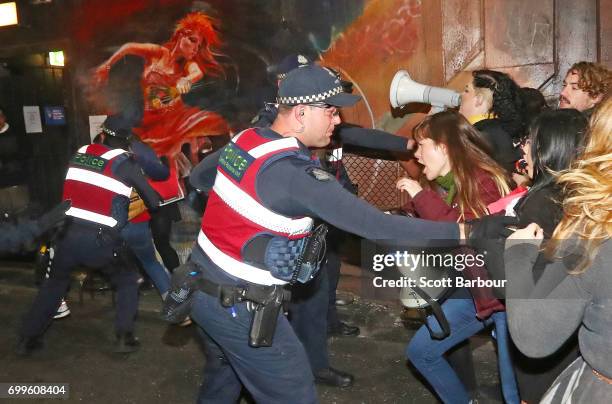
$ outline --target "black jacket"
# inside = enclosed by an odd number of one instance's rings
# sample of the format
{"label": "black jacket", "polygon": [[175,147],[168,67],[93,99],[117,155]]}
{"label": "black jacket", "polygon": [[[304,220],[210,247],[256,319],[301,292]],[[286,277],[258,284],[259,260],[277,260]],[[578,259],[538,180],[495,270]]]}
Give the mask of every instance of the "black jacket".
{"label": "black jacket", "polygon": [[505,169],[509,172],[513,172],[515,167],[515,162],[521,158],[521,154],[519,150],[514,147],[511,135],[502,127],[500,121],[497,119],[485,119],[475,123],[474,127],[480,131],[485,139],[489,144],[491,146],[493,159]]}

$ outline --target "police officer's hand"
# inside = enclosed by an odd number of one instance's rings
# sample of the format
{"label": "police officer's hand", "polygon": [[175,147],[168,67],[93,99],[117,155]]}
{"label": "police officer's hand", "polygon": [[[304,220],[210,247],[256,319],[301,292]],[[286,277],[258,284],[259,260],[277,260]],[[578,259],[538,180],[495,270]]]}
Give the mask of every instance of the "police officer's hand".
{"label": "police officer's hand", "polygon": [[51,210],[39,218],[37,222],[38,224],[39,234],[42,234],[54,227],[60,224],[65,220],[66,216],[65,212],[69,209],[71,205],[71,201],[67,200],[62,202],[56,206]]}
{"label": "police officer's hand", "polygon": [[408,151],[415,150],[417,145],[416,141],[413,139],[411,138],[407,140],[407,147],[406,147]]}

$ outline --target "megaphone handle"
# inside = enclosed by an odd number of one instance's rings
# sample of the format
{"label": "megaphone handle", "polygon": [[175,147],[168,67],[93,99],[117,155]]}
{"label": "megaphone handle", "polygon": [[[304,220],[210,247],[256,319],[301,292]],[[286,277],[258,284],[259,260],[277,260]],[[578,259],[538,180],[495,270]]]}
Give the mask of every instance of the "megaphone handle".
{"label": "megaphone handle", "polygon": [[429,332],[432,339],[441,340],[446,338],[451,334],[450,326],[446,317],[445,313],[443,311],[439,302],[431,298],[428,293],[424,292],[420,287],[414,287],[415,292],[428,303],[432,309],[433,316],[438,323],[442,331],[438,332],[434,331],[429,324],[428,318],[422,312],[421,314],[424,318],[424,322]]}

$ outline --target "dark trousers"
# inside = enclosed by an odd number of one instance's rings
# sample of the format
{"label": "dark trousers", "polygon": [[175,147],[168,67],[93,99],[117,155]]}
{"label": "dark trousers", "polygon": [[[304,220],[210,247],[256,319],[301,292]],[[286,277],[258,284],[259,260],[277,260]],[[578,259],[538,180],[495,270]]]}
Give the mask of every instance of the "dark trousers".
{"label": "dark trousers", "polygon": [[313,372],[329,367],[329,362],[327,340],[327,327],[328,321],[327,317],[329,297],[329,283],[328,274],[324,266],[315,278],[306,284],[296,284],[292,289],[292,300],[289,309],[290,323],[298,338],[303,345]]}
{"label": "dark trousers", "polygon": [[41,336],[49,325],[60,303],[61,299],[66,293],[71,282],[70,273],[74,268],[80,265],[89,268],[101,268],[110,278],[111,282],[116,289],[117,299],[115,326],[116,333],[133,332],[135,318],[138,306],[138,294],[137,273],[129,269],[124,261],[115,256],[121,245],[121,239],[116,237],[100,237],[96,226],[71,222],[54,245],[55,253],[48,278],[43,282],[31,307],[25,316],[20,335],[24,337],[32,337]]}
{"label": "dark trousers", "polygon": [[[313,376],[303,347],[283,313],[279,313],[277,324],[271,347],[252,348],[248,344],[251,322],[253,314],[247,310],[246,303],[238,303],[233,306],[233,310],[221,306],[220,299],[199,291],[193,294],[191,317],[202,330],[206,360],[204,371],[204,381],[201,387],[198,402],[203,403],[237,403],[242,385],[246,388],[257,403],[305,403],[317,403],[317,397]],[[218,269],[198,247],[194,247],[191,260],[199,265],[206,279],[219,284],[234,285],[241,283]]]}
{"label": "dark trousers", "polygon": [[173,221],[178,221],[181,217],[176,203],[163,206],[159,208],[159,210],[151,215],[150,226],[155,246],[161,257],[165,267],[171,272],[180,265],[180,261],[176,252],[170,244],[170,238]]}
{"label": "dark trousers", "polygon": [[338,316],[336,302],[336,293],[340,275],[341,263],[340,255],[335,248],[329,248],[326,257],[326,261],[322,269],[326,273],[328,280],[328,297],[327,320],[327,324],[331,326],[337,325],[340,321]]}
{"label": "dark trousers", "polygon": [[321,271],[326,273],[328,280],[328,289],[327,325],[331,326],[337,326],[340,322],[337,312],[336,301],[336,293],[340,275],[341,264],[341,260],[339,251],[347,233],[333,226],[329,226],[329,231],[326,240],[327,245],[326,252],[326,256]]}

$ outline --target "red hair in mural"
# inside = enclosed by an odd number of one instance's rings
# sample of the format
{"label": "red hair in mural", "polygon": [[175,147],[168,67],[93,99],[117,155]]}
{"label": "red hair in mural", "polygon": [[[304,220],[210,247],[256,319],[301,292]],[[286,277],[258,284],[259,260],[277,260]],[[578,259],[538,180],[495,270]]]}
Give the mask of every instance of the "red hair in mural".
{"label": "red hair in mural", "polygon": [[[162,45],[147,43],[127,43],[122,46],[106,61],[96,68],[95,77],[98,85],[108,83],[110,69],[115,63],[129,55],[141,57],[144,61],[144,68],[141,75],[140,84],[142,89],[137,89],[139,97],[134,97],[128,89],[132,84],[128,82],[123,86],[119,86],[119,94],[112,95],[123,100],[114,104],[122,106],[115,112],[122,112],[128,109],[139,111],[144,101],[144,113],[134,113],[135,126],[134,131],[144,141],[152,146],[158,154],[173,156],[180,151],[182,145],[198,137],[228,134],[230,130],[228,124],[219,114],[185,104],[181,96],[202,85],[201,80],[205,75],[222,76],[223,70],[216,58],[216,50],[222,43],[218,33],[214,26],[216,22],[208,16],[200,12],[193,12],[188,14],[178,22],[170,40]],[[136,106],[128,105],[135,102]]]}
{"label": "red hair in mural", "polygon": [[222,43],[218,33],[214,27],[219,23],[210,17],[200,12],[193,12],[188,14],[177,23],[173,34],[169,41],[164,44],[167,49],[173,49],[182,36],[188,35],[196,33],[203,39],[194,60],[200,67],[208,73],[213,74],[222,72],[222,68],[214,57],[218,55],[215,50],[219,48]]}

